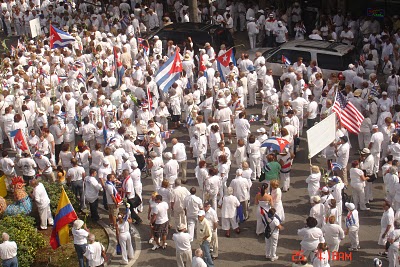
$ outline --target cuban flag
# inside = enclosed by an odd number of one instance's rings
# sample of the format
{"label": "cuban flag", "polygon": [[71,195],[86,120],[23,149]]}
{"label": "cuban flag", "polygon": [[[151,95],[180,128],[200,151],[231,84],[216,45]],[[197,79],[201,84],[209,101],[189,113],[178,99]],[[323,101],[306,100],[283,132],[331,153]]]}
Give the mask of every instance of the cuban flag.
{"label": "cuban flag", "polygon": [[229,67],[229,63],[232,62],[233,62],[236,67],[236,61],[234,55],[233,49],[231,48],[225,53],[218,57],[217,58],[217,67],[221,77],[222,82],[226,82],[226,77],[230,72]]}
{"label": "cuban flag", "polygon": [[282,61],[285,65],[287,67],[291,65],[291,63],[289,59],[283,55],[282,56]]}
{"label": "cuban flag", "polygon": [[160,68],[156,76],[155,81],[159,87],[163,92],[167,92],[168,90],[172,85],[172,84],[180,78],[180,74],[182,71],[182,62],[181,58],[179,54],[179,50],[178,48],[174,55],[167,60]]}
{"label": "cuban flag", "polygon": [[338,164],[340,163],[335,162],[331,162],[331,169],[334,170],[338,169],[341,170],[343,169],[342,165]]}
{"label": "cuban flag", "polygon": [[21,129],[17,129],[15,130],[10,132],[10,137],[12,137],[14,141],[17,148],[23,151],[27,151],[28,149],[28,147],[24,137],[23,133]]}
{"label": "cuban flag", "polygon": [[268,139],[260,146],[262,147],[266,147],[272,150],[275,150],[279,152],[282,152],[287,145],[289,145],[289,142],[285,139],[277,137],[272,137]]}
{"label": "cuban flag", "polygon": [[77,77],[77,81],[80,83],[81,83],[86,86],[86,78],[81,74],[83,73],[79,73]]}
{"label": "cuban flag", "polygon": [[50,47],[51,49],[58,48],[62,48],[68,46],[68,45],[73,43],[76,41],[74,37],[73,37],[67,33],[58,29],[51,25],[50,30]]}

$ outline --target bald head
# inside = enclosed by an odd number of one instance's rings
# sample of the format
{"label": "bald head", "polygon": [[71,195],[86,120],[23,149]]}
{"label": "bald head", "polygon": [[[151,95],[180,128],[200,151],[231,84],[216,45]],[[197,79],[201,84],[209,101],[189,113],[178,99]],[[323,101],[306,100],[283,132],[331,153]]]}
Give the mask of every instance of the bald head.
{"label": "bald head", "polygon": [[178,140],[175,138],[174,137],[171,141],[172,144],[174,145],[178,143]]}
{"label": "bald head", "polygon": [[8,241],[9,239],[9,235],[8,234],[4,232],[3,234],[2,232],[2,237],[3,241]]}

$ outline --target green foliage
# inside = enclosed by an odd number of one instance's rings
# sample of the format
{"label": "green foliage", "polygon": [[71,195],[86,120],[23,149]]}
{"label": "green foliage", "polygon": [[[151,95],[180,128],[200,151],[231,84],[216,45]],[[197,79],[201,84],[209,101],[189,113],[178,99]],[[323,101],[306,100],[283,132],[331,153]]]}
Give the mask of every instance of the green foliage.
{"label": "green foliage", "polygon": [[[57,210],[58,203],[61,195],[62,189],[62,185],[58,183],[50,183],[43,181],[42,182],[45,188],[50,199],[50,204],[52,213],[55,214]],[[64,188],[73,207],[74,207],[75,211],[79,210],[79,203],[76,198],[72,191],[66,186],[64,184]]]}
{"label": "green foliage", "polygon": [[15,241],[18,247],[18,256],[19,266],[24,267],[30,267],[34,261],[38,250],[43,248],[47,245],[45,240],[35,227],[35,222],[33,217],[23,215],[19,215],[9,216],[4,217],[0,222],[0,232],[7,232],[10,236],[10,240]]}

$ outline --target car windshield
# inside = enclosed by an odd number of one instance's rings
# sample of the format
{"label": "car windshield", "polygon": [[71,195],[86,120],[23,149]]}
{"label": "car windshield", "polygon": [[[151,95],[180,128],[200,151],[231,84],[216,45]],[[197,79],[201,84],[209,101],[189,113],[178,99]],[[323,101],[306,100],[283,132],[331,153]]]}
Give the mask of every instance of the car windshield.
{"label": "car windshield", "polygon": [[266,58],[275,53],[279,48],[280,47],[276,47],[276,48],[271,49],[264,52],[263,57]]}

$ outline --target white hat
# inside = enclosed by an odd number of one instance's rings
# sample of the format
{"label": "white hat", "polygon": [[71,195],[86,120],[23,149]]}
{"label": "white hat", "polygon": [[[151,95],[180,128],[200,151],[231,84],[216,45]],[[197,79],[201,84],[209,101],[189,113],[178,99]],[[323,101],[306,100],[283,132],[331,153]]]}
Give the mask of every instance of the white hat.
{"label": "white hat", "polygon": [[165,153],[164,154],[164,158],[167,159],[172,159],[172,153],[171,152],[167,152]]}
{"label": "white hat", "polygon": [[321,191],[327,193],[325,192],[329,192],[329,191],[328,187],[324,186],[321,190]]}
{"label": "white hat", "polygon": [[155,35],[154,35],[153,39],[159,39],[159,36]]}
{"label": "white hat", "polygon": [[355,205],[352,203],[346,202],[345,205],[349,210],[354,210],[355,209]]}
{"label": "white hat", "polygon": [[320,202],[321,198],[318,196],[314,196],[311,198],[314,203],[316,203]]}
{"label": "white hat", "polygon": [[262,127],[256,130],[258,131],[256,132],[261,133],[265,133],[266,132],[265,128]]}
{"label": "white hat", "polygon": [[283,26],[283,25],[282,21],[278,21],[277,24],[279,26]]}
{"label": "white hat", "polygon": [[82,229],[80,228],[84,225],[84,221],[83,221],[79,219],[78,219],[74,221],[73,227],[77,230]]}
{"label": "white hat", "polygon": [[362,149],[363,150],[359,153],[364,154],[370,154],[370,150],[367,148],[366,148]]}
{"label": "white hat", "polygon": [[374,125],[373,124],[372,129],[379,129],[378,125]]}
{"label": "white hat", "polygon": [[203,210],[199,210],[197,215],[200,216],[205,216],[205,211]]}
{"label": "white hat", "polygon": [[259,11],[258,9],[258,13],[264,14],[264,10],[260,9]]}
{"label": "white hat", "polygon": [[348,67],[349,69],[353,69],[354,67],[354,65],[353,64],[349,64]]}
{"label": "white hat", "polygon": [[186,229],[186,225],[182,223],[183,224],[179,224],[177,227],[178,231],[182,231],[182,230]]}

